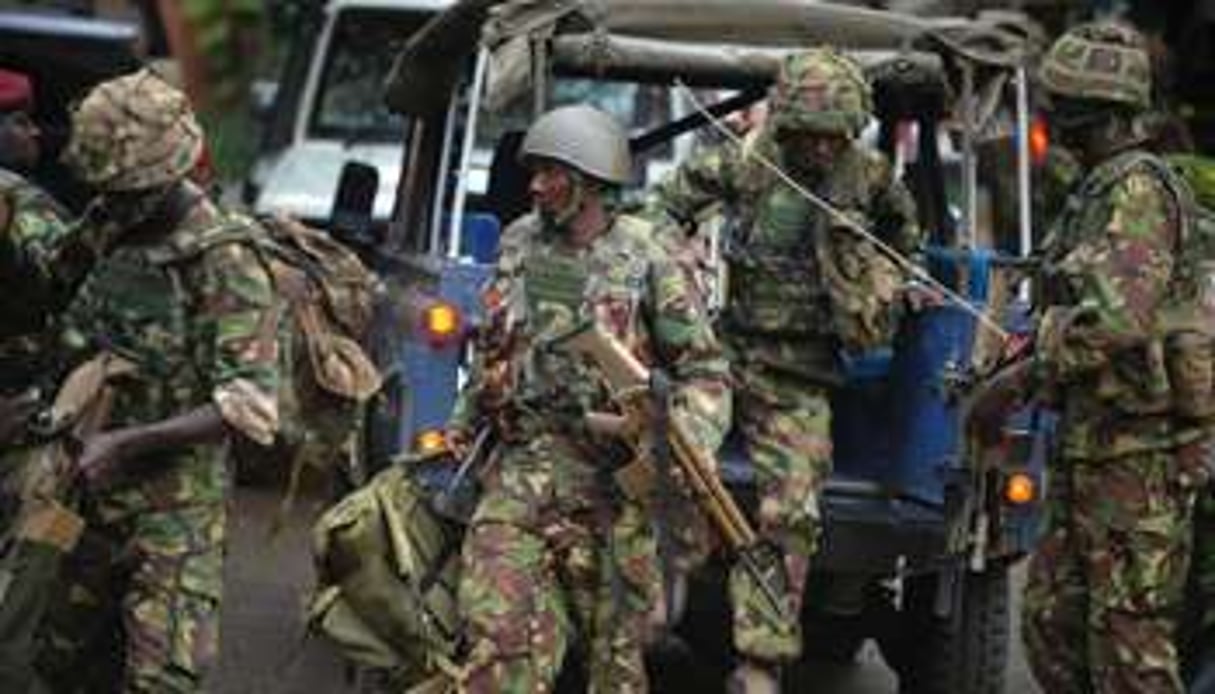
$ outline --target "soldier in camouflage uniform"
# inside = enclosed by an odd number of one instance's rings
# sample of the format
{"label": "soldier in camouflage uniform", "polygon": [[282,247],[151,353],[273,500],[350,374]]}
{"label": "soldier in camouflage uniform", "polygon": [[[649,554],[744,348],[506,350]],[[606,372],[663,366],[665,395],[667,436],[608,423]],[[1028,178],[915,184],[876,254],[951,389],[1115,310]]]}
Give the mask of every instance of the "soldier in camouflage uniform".
{"label": "soldier in camouflage uniform", "polygon": [[91,247],[89,235],[75,232],[83,227],[69,223],[69,214],[48,193],[21,174],[35,167],[41,157],[40,130],[31,118],[33,107],[33,85],[25,75],[0,69],[0,274],[5,290],[0,296],[0,397],[17,399],[37,381],[51,347],[47,344],[48,318],[62,309],[101,249]]}
{"label": "soldier in camouflage uniform", "polygon": [[791,56],[782,66],[770,105],[771,115],[745,149],[714,149],[683,165],[672,178],[658,186],[652,204],[688,225],[702,208],[721,201],[731,210],[736,230],[724,243],[730,278],[721,331],[730,353],[735,381],[737,422],[755,467],[760,495],[758,518],[761,533],[783,550],[786,558],[789,620],[773,614],[745,573],[736,569],[731,578],[735,646],[745,659],[731,683],[745,691],[775,691],[777,665],[797,659],[802,649],[798,616],[810,559],[817,547],[820,529],[819,494],[832,466],[828,389],[839,382],[840,348],[862,350],[888,343],[892,330],[896,270],[855,232],[839,229],[826,213],[754,160],[757,153],[781,165],[796,181],[901,251],[912,252],[919,243],[914,202],[880,154],[857,145],[856,139],[872,113],[870,88],[856,62],[833,50],[820,48]]}
{"label": "soldier in camouflage uniform", "polygon": [[1050,460],[1046,529],[1030,565],[1024,605],[1024,635],[1032,671],[1046,692],[1181,692],[1174,633],[1189,556],[1192,510],[1197,487],[1204,481],[1208,442],[1201,426],[1179,414],[1177,395],[1187,387],[1177,376],[1171,329],[1165,320],[1178,293],[1179,245],[1188,213],[1165,164],[1138,148],[1143,138],[1135,117],[1149,106],[1150,65],[1141,37],[1128,27],[1111,22],[1074,27],[1056,42],[1043,61],[1040,77],[1051,97],[1051,124],[1085,170],[1046,239],[1035,355],[1030,369],[1032,390],[1060,411],[1057,447]]}
{"label": "soldier in camouflage uniform", "polygon": [[463,685],[472,693],[550,692],[575,633],[588,660],[591,692],[644,692],[647,686],[642,657],[648,616],[658,599],[660,580],[649,519],[635,500],[624,498],[611,480],[613,467],[623,462],[617,449],[587,432],[582,419],[588,411],[609,409],[602,377],[594,368],[545,343],[590,320],[619,337],[643,361],[666,369],[672,381],[674,409],[689,418],[703,443],[715,450],[728,417],[727,365],[689,286],[654,240],[651,224],[613,210],[613,191],[628,181],[631,170],[626,134],[611,116],[587,106],[568,106],[546,113],[528,130],[520,154],[531,172],[530,189],[535,209],[504,231],[496,273],[484,296],[490,316],[479,345],[477,366],[453,422],[453,431],[465,430],[480,417],[494,417],[503,443],[484,479],[485,492],[476,510],[463,549],[464,567],[458,595],[470,645]]}
{"label": "soldier in camouflage uniform", "polygon": [[268,274],[252,250],[239,243],[217,245],[182,260],[172,250],[227,219],[186,177],[202,151],[203,135],[184,95],[147,69],[97,85],[72,113],[71,141],[63,158],[79,177],[99,191],[106,219],[122,231],[113,249],[90,273],[67,312],[64,342],[69,350],[87,357],[103,349],[132,363],[133,371],[110,382],[114,395],[108,430],[85,440],[77,462],[83,487],[82,511],[91,530],[66,565],[61,602],[51,607],[39,662],[41,674],[52,691],[199,692],[206,667],[216,656],[223,551],[230,480],[224,461],[224,441],[240,435],[268,445],[277,432],[277,345],[273,333],[279,311]]}
{"label": "soldier in camouflage uniform", "polygon": [[34,105],[32,84],[25,75],[0,69],[0,285],[6,289],[0,295],[0,532],[6,539],[0,546],[0,572],[4,585],[0,593],[0,692],[26,692],[34,681],[32,645],[49,592],[39,571],[44,553],[29,549],[20,520],[23,500],[17,490],[24,486],[26,463],[33,450],[27,426],[40,405],[39,384],[48,368],[54,336],[49,324],[52,313],[61,309],[75,281],[83,275],[57,252],[70,235],[66,212],[42,189],[18,173],[31,170],[41,157],[40,132],[31,117]]}

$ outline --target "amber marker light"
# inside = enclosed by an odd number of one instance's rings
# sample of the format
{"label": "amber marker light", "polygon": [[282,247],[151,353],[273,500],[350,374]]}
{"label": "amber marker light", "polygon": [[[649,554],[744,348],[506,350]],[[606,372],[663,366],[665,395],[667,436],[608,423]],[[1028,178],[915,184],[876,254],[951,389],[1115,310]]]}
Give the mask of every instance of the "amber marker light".
{"label": "amber marker light", "polygon": [[415,439],[415,450],[424,455],[431,455],[440,453],[446,450],[447,446],[446,436],[442,430],[433,429],[424,431],[417,435]]}
{"label": "amber marker light", "polygon": [[1036,488],[1034,480],[1030,475],[1023,473],[1015,473],[1008,476],[1005,481],[1004,490],[1005,500],[1014,505],[1023,505],[1034,501],[1036,497]]}
{"label": "amber marker light", "polygon": [[423,319],[423,325],[426,333],[432,342],[439,343],[444,343],[457,336],[461,326],[461,318],[458,309],[453,305],[443,302],[436,302],[425,309]]}
{"label": "amber marker light", "polygon": [[1050,145],[1049,129],[1046,120],[1040,117],[1033,120],[1030,126],[1029,135],[1029,150],[1031,159],[1035,165],[1042,165],[1046,160]]}

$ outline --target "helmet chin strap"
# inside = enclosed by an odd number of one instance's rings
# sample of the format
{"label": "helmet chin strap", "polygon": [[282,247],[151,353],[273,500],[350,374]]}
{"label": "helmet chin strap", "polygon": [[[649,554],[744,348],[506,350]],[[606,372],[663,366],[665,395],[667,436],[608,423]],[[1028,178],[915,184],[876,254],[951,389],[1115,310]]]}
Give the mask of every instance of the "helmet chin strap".
{"label": "helmet chin strap", "polygon": [[782,145],[778,151],[778,157],[782,165],[792,174],[802,182],[812,184],[818,184],[825,173],[826,168],[816,161],[810,161],[800,153],[794,152]]}

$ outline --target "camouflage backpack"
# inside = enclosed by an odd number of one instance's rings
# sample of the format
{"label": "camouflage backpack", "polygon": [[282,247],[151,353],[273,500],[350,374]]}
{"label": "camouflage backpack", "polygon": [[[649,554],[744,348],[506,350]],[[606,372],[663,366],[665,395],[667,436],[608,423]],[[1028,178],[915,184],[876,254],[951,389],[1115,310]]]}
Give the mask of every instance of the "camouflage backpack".
{"label": "camouflage backpack", "polygon": [[313,529],[313,552],[318,583],[305,611],[310,629],[335,643],[350,660],[387,674],[393,685],[402,691],[428,681],[443,680],[443,671],[452,671],[451,658],[455,655],[461,632],[456,602],[461,534],[460,526],[435,514],[428,505],[425,491],[402,464],[392,465],[324,513]]}
{"label": "camouflage backpack", "polygon": [[1215,160],[1193,155],[1175,155],[1168,158],[1174,192],[1187,212],[1175,278],[1174,300],[1166,313],[1170,333],[1166,342],[1166,356],[1175,409],[1183,416],[1206,420],[1215,417]]}
{"label": "camouflage backpack", "polygon": [[[1212,348],[1215,340],[1215,205],[1215,162],[1198,157],[1160,157],[1142,150],[1131,150],[1119,155],[1088,177],[1074,195],[1100,197],[1132,170],[1147,171],[1164,187],[1175,201],[1180,212],[1178,245],[1166,300],[1157,313],[1156,332],[1149,347],[1148,362],[1134,376],[1140,379],[1136,394],[1122,393],[1120,406],[1129,413],[1158,414],[1167,410],[1186,420],[1208,421],[1215,416],[1215,353]],[[1066,216],[1077,208],[1069,205],[1056,225],[1064,234],[1090,228],[1092,220],[1071,219]]]}
{"label": "camouflage backpack", "polygon": [[[290,467],[293,486],[303,465],[322,468],[336,465],[350,470],[355,463],[361,406],[381,387],[381,376],[363,348],[379,286],[377,280],[354,253],[324,233],[287,218],[269,218],[258,224],[240,215],[229,215],[207,231],[175,234],[148,253],[150,261],[170,267],[221,243],[246,243],[256,248],[273,280],[276,293],[284,300],[290,319],[280,326],[266,326],[280,329],[283,377],[278,398],[284,434],[279,438],[290,446],[294,460]],[[242,448],[238,455],[257,454]]]}

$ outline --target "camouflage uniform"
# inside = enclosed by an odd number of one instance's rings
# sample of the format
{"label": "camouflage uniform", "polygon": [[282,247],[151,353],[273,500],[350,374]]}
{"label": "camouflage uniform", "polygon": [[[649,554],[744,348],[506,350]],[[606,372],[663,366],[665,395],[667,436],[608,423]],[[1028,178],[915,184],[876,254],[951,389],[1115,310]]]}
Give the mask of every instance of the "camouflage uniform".
{"label": "camouflage uniform", "polygon": [[[647,690],[642,654],[647,618],[658,598],[660,579],[649,520],[637,503],[621,495],[612,482],[611,468],[626,461],[606,442],[587,435],[582,414],[610,408],[600,375],[584,363],[543,343],[589,319],[614,333],[644,361],[668,368],[674,387],[674,406],[695,421],[705,444],[715,448],[728,415],[727,369],[718,345],[685,280],[653,239],[650,224],[621,214],[585,248],[575,251],[562,238],[567,232],[533,212],[504,231],[496,274],[485,294],[491,313],[471,387],[464,392],[457,424],[485,413],[497,417],[504,442],[483,481],[485,488],[463,548],[465,564],[458,596],[471,643],[464,684],[470,692],[539,692],[551,690],[575,632],[587,657],[591,691],[640,692]],[[621,152],[627,152],[623,130],[606,116],[588,107],[568,107],[547,114],[532,127],[536,133],[561,114],[611,133]],[[522,151],[529,156],[545,156],[528,135]],[[619,184],[625,176],[614,178],[598,177]]]}
{"label": "camouflage uniform", "polygon": [[[761,533],[784,549],[789,575],[789,614],[798,615],[809,561],[817,547],[820,522],[818,497],[831,468],[831,411],[827,391],[839,381],[840,347],[874,347],[889,339],[894,316],[882,314],[891,306],[855,307],[890,290],[839,281],[850,262],[879,260],[867,241],[834,226],[825,214],[756,161],[756,153],[782,164],[808,189],[903,252],[912,252],[920,242],[913,200],[881,155],[853,141],[870,116],[869,89],[857,66],[836,52],[819,50],[794,56],[783,66],[768,123],[745,147],[709,150],[680,167],[672,177],[658,186],[651,204],[686,224],[708,205],[721,201],[730,209],[735,230],[724,243],[729,270],[729,290],[721,327],[731,360],[736,390],[736,420],[755,468],[760,496],[758,519]],[[794,660],[801,651],[800,626],[776,618],[743,572],[731,575],[735,645],[742,654],[768,663]],[[843,135],[850,140],[828,171],[809,173],[792,170],[777,140],[781,129]],[[868,316],[847,324],[848,315]]]}
{"label": "camouflage uniform", "polygon": [[7,228],[0,231],[0,272],[7,290],[0,298],[0,394],[21,391],[37,377],[40,357],[45,356],[47,347],[42,336],[48,318],[55,310],[59,310],[88,267],[73,267],[62,258],[58,250],[70,236],[71,229],[65,209],[39,187],[17,174],[0,169],[0,193],[13,210],[12,219]]}
{"label": "camouflage uniform", "polygon": [[[222,445],[197,445],[128,461],[124,476],[103,488],[86,490],[81,508],[91,531],[65,566],[63,601],[52,606],[40,659],[42,677],[59,691],[199,692],[205,668],[217,653],[218,613],[229,484]],[[156,423],[213,403],[231,430],[268,444],[276,432],[277,352],[273,337],[277,310],[269,276],[253,250],[236,243],[214,246],[182,262],[165,262],[174,247],[224,220],[224,214],[199,196],[177,220],[154,216],[143,221],[139,238],[126,238],[92,270],[66,314],[65,343],[86,356],[101,347],[134,363],[137,371],[112,383],[115,392],[110,429]],[[144,70],[97,86],[75,111],[68,162],[87,180],[105,190],[154,190],[180,182],[201,145],[201,134],[182,94]],[[152,228],[162,220],[172,228]]]}
{"label": "camouflage uniform", "polygon": [[[1215,688],[1215,484],[1209,484],[1199,494],[1195,509],[1193,558],[1190,572],[1188,601],[1183,616],[1183,655],[1195,681],[1190,682],[1191,691],[1202,692]],[[1193,191],[1199,215],[1206,215],[1197,223],[1211,225],[1207,230],[1209,244],[1215,238],[1215,163],[1211,159],[1192,155],[1176,154],[1168,157],[1169,162],[1180,172]],[[1213,248],[1198,256],[1210,266]],[[1215,466],[1215,457],[1207,461],[1209,466]]]}
{"label": "camouflage uniform", "polygon": [[[1031,668],[1045,692],[1181,692],[1173,634],[1189,557],[1191,513],[1197,486],[1206,478],[1204,460],[1210,454],[1202,429],[1174,414],[1160,318],[1176,288],[1177,249],[1185,213],[1161,163],[1141,151],[1125,150],[1089,170],[1071,194],[1046,241],[1042,305],[1034,365],[1039,394],[1060,410],[1057,447],[1050,460],[1045,533],[1030,565],[1024,605],[1024,634]],[[1078,26],[1059,40],[1043,64],[1043,80],[1057,96],[1081,96],[1140,108],[1147,103],[1147,59],[1131,30],[1109,24]],[[1084,69],[1109,70],[1097,94],[1076,93],[1088,87]],[[1143,90],[1118,93],[1110,90],[1141,85]]]}

